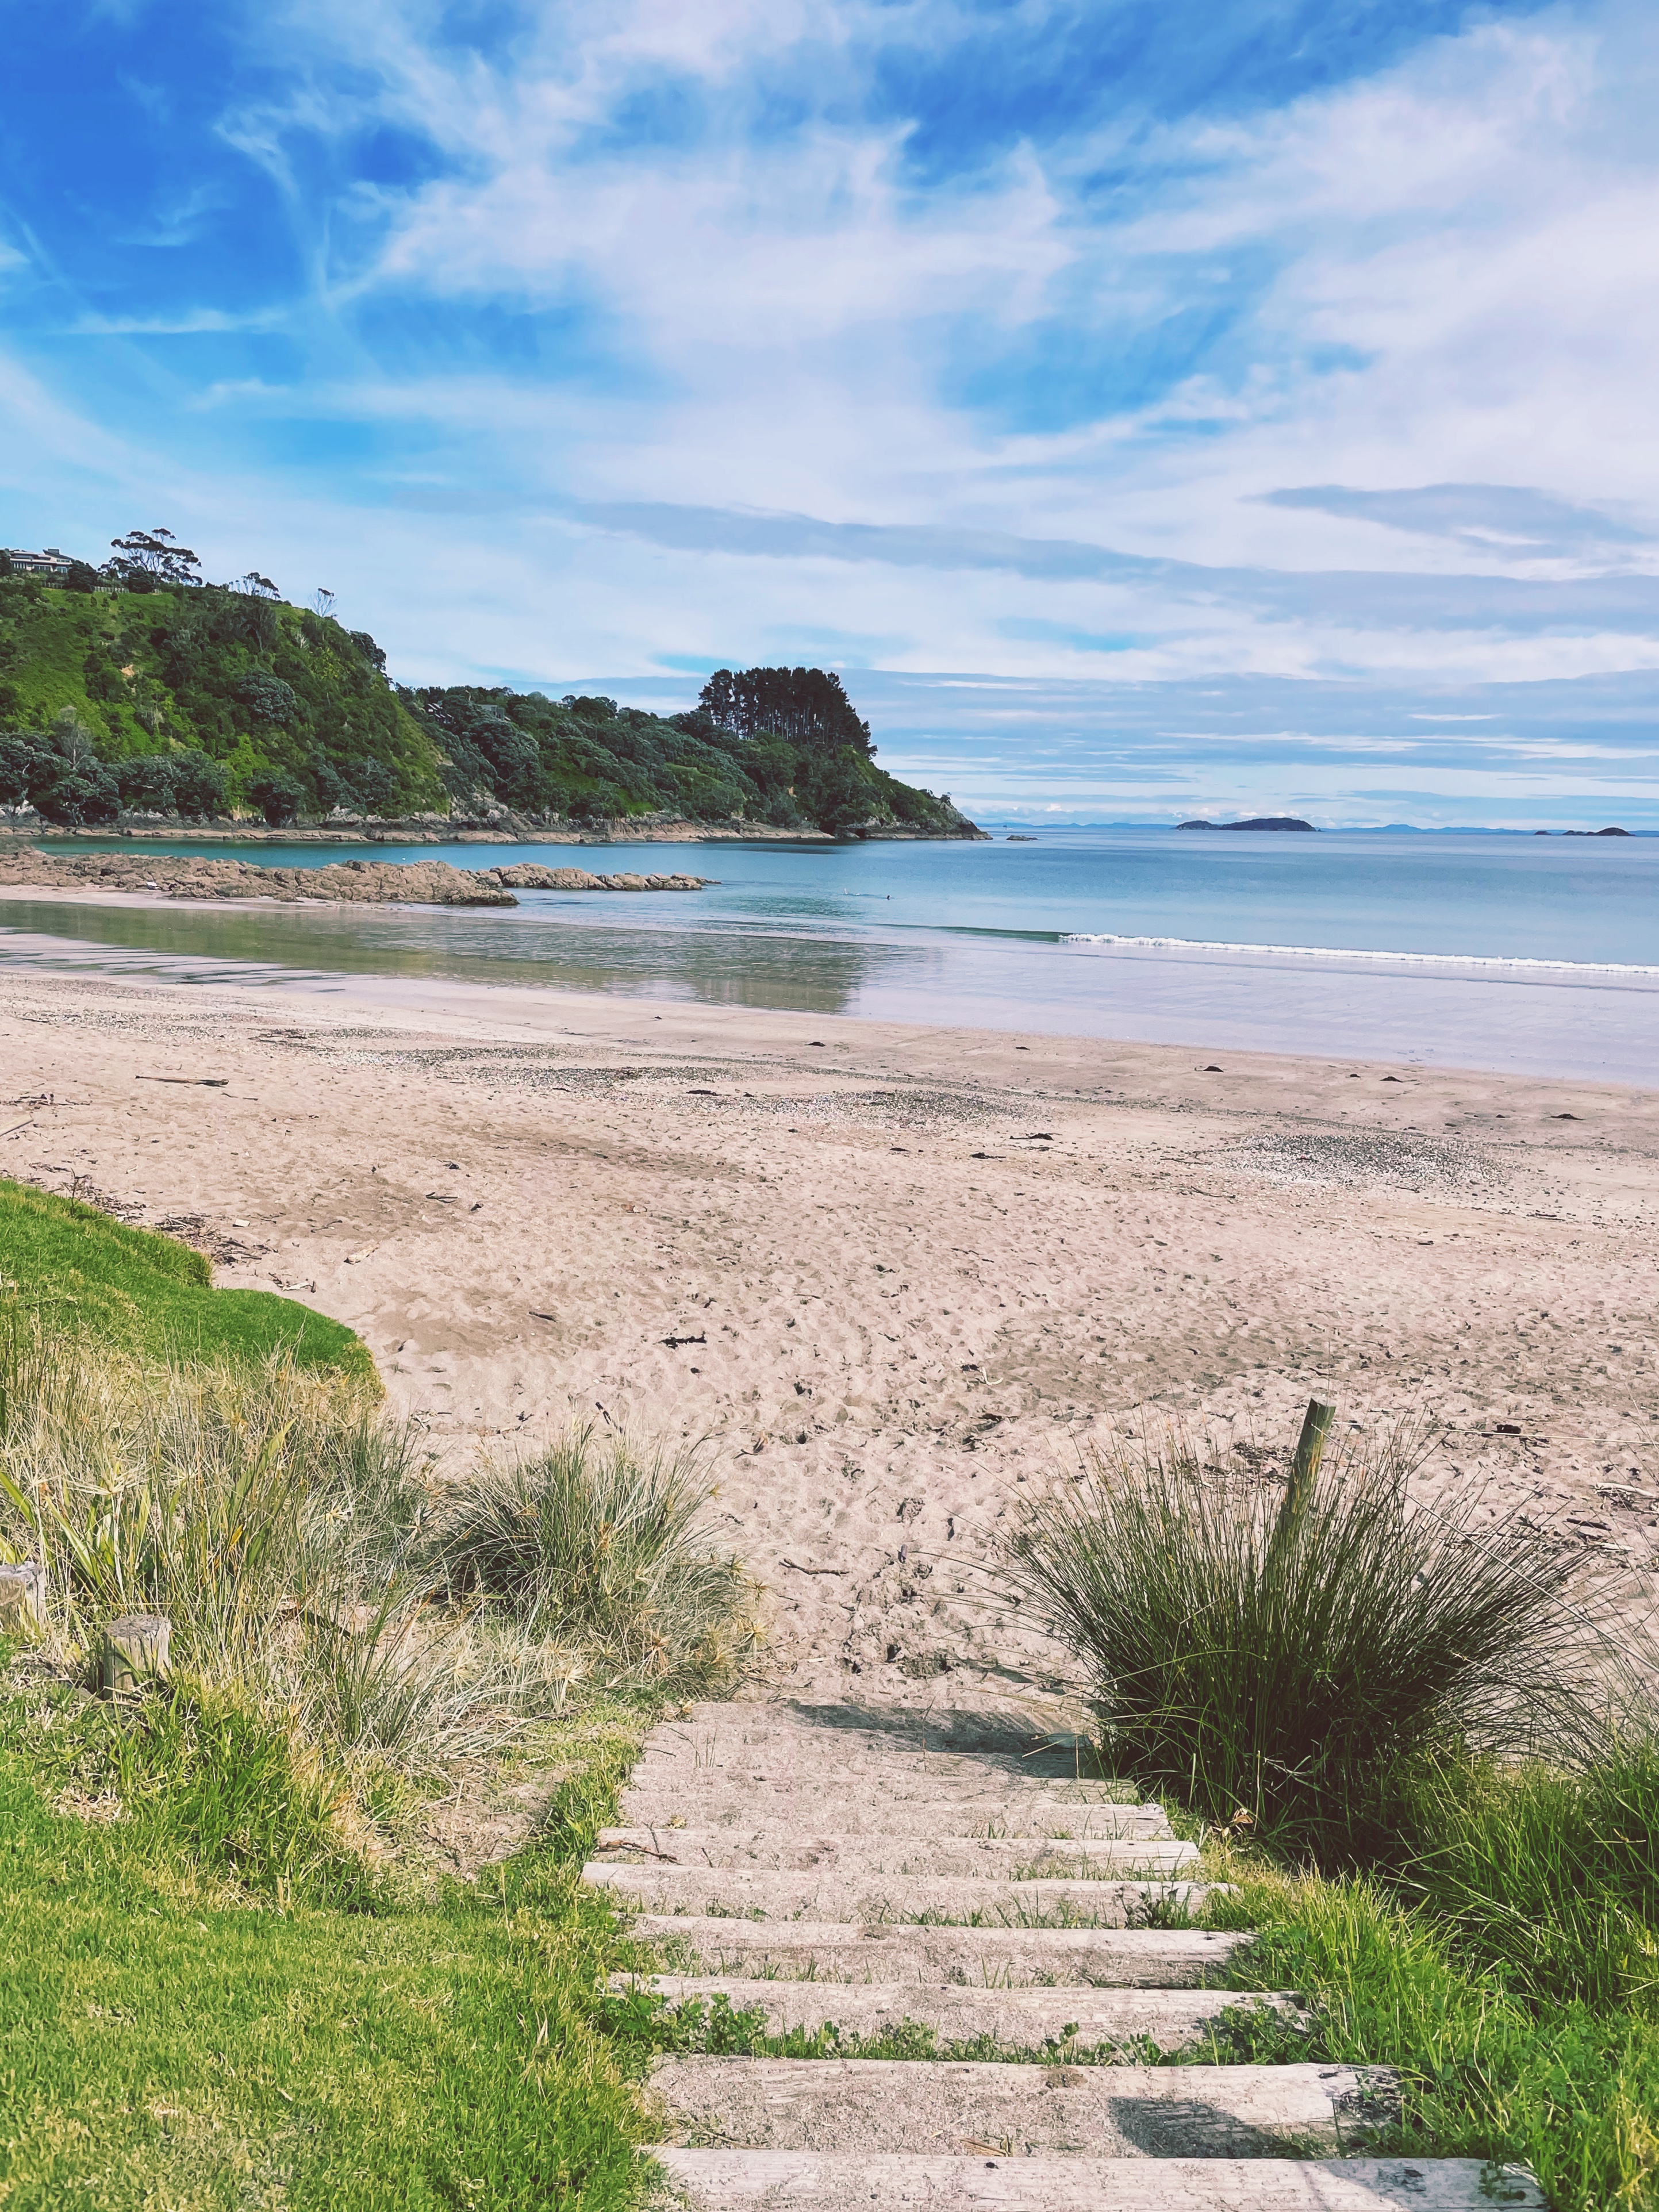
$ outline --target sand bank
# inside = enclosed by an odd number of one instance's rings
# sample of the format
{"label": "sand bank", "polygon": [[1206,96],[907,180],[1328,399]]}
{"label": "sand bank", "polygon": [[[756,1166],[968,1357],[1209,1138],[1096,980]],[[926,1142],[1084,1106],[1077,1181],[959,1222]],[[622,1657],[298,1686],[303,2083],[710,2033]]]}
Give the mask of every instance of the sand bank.
{"label": "sand bank", "polygon": [[[0,1167],[65,1189],[77,1176],[149,1223],[188,1220],[227,1257],[221,1281],[283,1289],[360,1329],[435,1454],[520,1448],[580,1413],[708,1444],[720,1529],[774,1592],[775,1671],[790,1684],[926,1699],[1036,1693],[1063,1680],[1065,1662],[995,1605],[994,1547],[1023,1488],[1114,1433],[1208,1425],[1245,1452],[1284,1442],[1313,1389],[1368,1426],[1418,1408],[1446,1425],[1434,1479],[1527,1498],[1612,1566],[1647,1557],[1658,1505],[1659,1364],[1653,1316],[1659,1103],[1622,1087],[607,1000],[569,993],[474,993],[443,1014],[327,997],[7,974],[0,983],[8,1121]],[[228,1079],[223,1090],[139,1077]]]}

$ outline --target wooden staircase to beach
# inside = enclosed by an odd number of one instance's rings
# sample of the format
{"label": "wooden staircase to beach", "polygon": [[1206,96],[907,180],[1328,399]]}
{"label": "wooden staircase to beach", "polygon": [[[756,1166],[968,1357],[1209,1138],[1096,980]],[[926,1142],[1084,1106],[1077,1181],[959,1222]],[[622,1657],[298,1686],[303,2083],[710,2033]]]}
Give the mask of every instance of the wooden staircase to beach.
{"label": "wooden staircase to beach", "polygon": [[840,1706],[705,1705],[652,1733],[623,1802],[624,1826],[602,1832],[585,1878],[610,1893],[674,1966],[646,1983],[670,2000],[719,1998],[764,2014],[770,2034],[823,2027],[868,2037],[921,2023],[945,2047],[978,2042],[1019,2054],[1005,2062],[677,2056],[659,2062],[651,2085],[667,2118],[666,2139],[651,2152],[694,2212],[866,2212],[894,2205],[1040,2212],[1491,2212],[1544,2206],[1530,2175],[1471,2160],[1376,2155],[1399,2113],[1399,2083],[1388,2069],[1316,2064],[1066,2063],[1067,2051],[1181,2051],[1235,2006],[1296,2007],[1293,1994],[1242,1995],[1208,1986],[1249,1936],[1158,1925],[1205,1900],[1194,1846],[1176,1841],[1161,1812],[1109,1783],[1082,1780],[1073,1747],[1009,1748],[1007,1734],[966,1713],[934,1719]]}

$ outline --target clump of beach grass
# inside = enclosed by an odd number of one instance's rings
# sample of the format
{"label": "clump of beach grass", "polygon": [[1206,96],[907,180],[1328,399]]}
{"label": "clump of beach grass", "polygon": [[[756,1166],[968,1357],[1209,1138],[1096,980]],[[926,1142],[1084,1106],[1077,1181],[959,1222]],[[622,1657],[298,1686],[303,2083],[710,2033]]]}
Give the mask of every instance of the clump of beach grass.
{"label": "clump of beach grass", "polygon": [[179,1691],[239,1696],[304,1746],[428,1778],[450,1762],[498,1752],[533,1722],[559,1711],[578,1681],[624,1694],[696,1692],[726,1680],[753,1638],[746,1580],[700,1533],[704,1491],[690,1466],[577,1431],[532,1462],[480,1468],[447,1491],[428,1481],[415,1431],[388,1416],[376,1390],[353,1376],[301,1366],[286,1352],[187,1365],[145,1364],[13,1314],[0,1414],[0,1553],[43,1563],[49,1595],[47,1634],[67,1662],[90,1674],[102,1626],[121,1613],[159,1612],[173,1624],[171,1664]]}
{"label": "clump of beach grass", "polygon": [[1308,2013],[1294,2025],[1265,2012],[1216,2032],[1215,2058],[1375,2064],[1398,2069],[1406,2094],[1401,2148],[1409,2154],[1518,2160],[1534,2170],[1559,2212],[1656,2212],[1659,2189],[1659,1726],[1644,1689],[1644,1604],[1631,1589],[1587,1604],[1574,1588],[1574,1549],[1484,1501],[1411,1494],[1429,1438],[1409,1427],[1352,1444],[1285,1491],[1176,1436],[1090,1465],[1026,1507],[1009,1559],[1016,1593],[1066,1639],[1083,1662],[1108,1764],[1191,1810],[1232,1893],[1212,1899],[1216,1923],[1257,1931],[1231,1971],[1237,1988],[1299,1990]]}
{"label": "clump of beach grass", "polygon": [[642,1449],[619,1431],[601,1436],[592,1425],[580,1425],[536,1455],[483,1465],[447,1492],[434,1522],[428,1557],[454,1598],[504,1609],[526,1637],[592,1654],[610,1690],[637,1686],[681,1696],[704,1694],[727,1681],[756,1638],[751,1586],[736,1559],[714,1546],[705,1522],[709,1486],[699,1473],[696,1455]]}
{"label": "clump of beach grass", "polygon": [[1327,1457],[1289,1511],[1280,1492],[1179,1435],[1087,1462],[1075,1480],[1054,1484],[1026,1506],[1007,1561],[1013,1588],[1079,1658],[1109,1762],[1181,1799],[1217,1826],[1237,1825],[1325,1854],[1359,1850],[1383,1810],[1389,1776],[1436,1745],[1506,1753],[1570,1753],[1594,1739],[1597,1721],[1583,1683],[1584,1617],[1570,1600],[1568,1554],[1519,1517],[1487,1518],[1478,1501],[1411,1501],[1407,1484],[1426,1440],[1409,1429],[1356,1439]]}

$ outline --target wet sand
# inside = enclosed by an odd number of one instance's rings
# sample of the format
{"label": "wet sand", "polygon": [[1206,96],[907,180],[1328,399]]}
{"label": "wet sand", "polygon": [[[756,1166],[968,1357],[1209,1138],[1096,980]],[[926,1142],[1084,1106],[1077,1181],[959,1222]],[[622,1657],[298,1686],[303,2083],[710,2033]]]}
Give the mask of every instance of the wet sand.
{"label": "wet sand", "polygon": [[1522,1498],[1607,1566],[1644,1559],[1659,1530],[1659,1500],[1597,1490],[1614,1481],[1658,1494],[1659,1098],[1613,1085],[542,993],[435,991],[424,1006],[344,990],[262,992],[11,972],[0,980],[5,1122],[0,1172],[97,1193],[149,1224],[184,1222],[222,1255],[221,1282],[285,1291],[357,1328],[442,1464],[477,1447],[516,1451],[577,1415],[706,1446],[717,1527],[771,1592],[771,1674],[793,1688],[920,1700],[1040,1695],[1065,1683],[1065,1660],[996,1603],[995,1547],[1021,1495],[1115,1431],[1156,1435],[1174,1420],[1251,1449],[1285,1443],[1313,1390],[1368,1429],[1415,1411],[1444,1425],[1431,1479]]}

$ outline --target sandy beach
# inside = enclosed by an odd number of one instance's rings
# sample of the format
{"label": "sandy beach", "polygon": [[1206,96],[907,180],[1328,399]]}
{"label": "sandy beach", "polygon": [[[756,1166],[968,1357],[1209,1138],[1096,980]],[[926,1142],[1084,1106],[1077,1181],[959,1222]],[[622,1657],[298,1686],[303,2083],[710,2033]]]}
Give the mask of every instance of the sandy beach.
{"label": "sandy beach", "polygon": [[1645,1559],[1659,1522],[1659,1351],[1654,1322],[1659,1100],[1610,1085],[896,1024],[525,990],[261,992],[9,972],[0,985],[6,1112],[0,1171],[84,1194],[212,1249],[222,1284],[280,1289],[356,1328],[441,1465],[476,1448],[513,1452],[582,1417],[677,1444],[703,1440],[717,1527],[769,1592],[769,1677],[793,1689],[898,1701],[1043,1697],[1066,1686],[1066,1660],[998,1605],[995,1547],[1022,1492],[1117,1432],[1156,1437],[1175,1421],[1249,1452],[1285,1443],[1311,1391],[1367,1429],[1417,1412],[1444,1431],[1426,1479],[1517,1498],[1611,1566]]}

